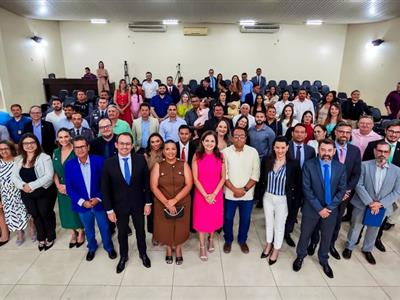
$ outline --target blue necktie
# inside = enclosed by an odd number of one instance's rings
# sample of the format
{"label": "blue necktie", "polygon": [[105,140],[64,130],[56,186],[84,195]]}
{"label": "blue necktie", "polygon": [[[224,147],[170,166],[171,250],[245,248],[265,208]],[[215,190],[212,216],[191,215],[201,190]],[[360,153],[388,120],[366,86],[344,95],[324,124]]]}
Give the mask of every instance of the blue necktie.
{"label": "blue necktie", "polygon": [[324,169],[324,182],[325,200],[326,204],[329,205],[331,204],[331,191],[330,178],[329,167],[328,163],[323,165]]}
{"label": "blue necktie", "polygon": [[125,180],[128,185],[130,184],[131,176],[128,163],[129,158],[123,158],[124,162],[124,176]]}

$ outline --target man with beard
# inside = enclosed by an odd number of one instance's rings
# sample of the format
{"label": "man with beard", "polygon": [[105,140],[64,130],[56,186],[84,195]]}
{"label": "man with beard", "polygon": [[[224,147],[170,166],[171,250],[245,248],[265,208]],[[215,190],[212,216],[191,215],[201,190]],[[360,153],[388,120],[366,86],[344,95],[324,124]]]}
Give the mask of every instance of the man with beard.
{"label": "man with beard", "polygon": [[76,111],[78,111],[82,113],[83,118],[86,118],[91,112],[92,107],[91,107],[89,102],[85,93],[83,90],[79,90],[77,93],[77,99],[73,104],[75,112]]}
{"label": "man with beard", "polygon": [[57,98],[54,98],[51,103],[53,111],[49,112],[46,116],[45,120],[48,122],[52,123],[55,128],[55,124],[59,122],[60,120],[65,118],[65,113],[64,113],[61,100]]}
{"label": "man with beard", "polygon": [[13,117],[6,123],[6,126],[9,132],[12,141],[16,144],[18,144],[21,137],[23,133],[24,126],[31,121],[28,117],[22,115],[22,109],[21,105],[17,104],[12,104],[10,108]]}
{"label": "man with beard", "polygon": [[167,116],[167,112],[169,105],[174,102],[173,101],[172,97],[167,94],[166,95],[167,88],[165,84],[161,84],[159,87],[158,92],[159,94],[152,97],[150,103],[152,116],[158,119],[159,123],[160,123],[165,119],[169,116]]}
{"label": "man with beard", "polygon": [[[354,206],[352,214],[350,229],[348,235],[345,249],[343,252],[343,256],[346,260],[351,258],[352,251],[357,242],[364,223],[371,218],[376,218],[376,222],[382,221],[383,217],[391,214],[393,210],[392,204],[400,198],[400,168],[388,162],[391,152],[391,146],[385,141],[380,141],[375,146],[374,151],[375,159],[362,162],[362,169],[360,179],[356,187],[356,193],[351,202]],[[363,243],[362,252],[369,263],[375,265],[376,261],[372,254],[379,228],[378,226],[367,226],[365,237]],[[371,216],[367,219],[365,216]]]}
{"label": "man with beard", "polygon": [[[72,129],[74,126],[73,122],[72,121],[72,116],[75,111],[73,105],[69,104],[64,107],[64,113],[65,117],[61,119],[57,122],[54,125],[55,130],[57,133],[59,129],[62,128]],[[82,119],[82,127],[87,128],[89,128],[89,126],[88,122],[84,119]]]}
{"label": "man with beard", "polygon": [[329,139],[323,139],[319,144],[319,157],[306,161],[303,168],[303,180],[304,202],[302,212],[301,233],[297,248],[297,257],[293,263],[293,269],[296,273],[301,269],[304,259],[307,255],[307,250],[313,231],[320,222],[321,241],[318,253],[319,261],[325,274],[330,278],[334,277],[333,272],[328,263],[329,255],[328,255],[336,223],[339,206],[346,192],[346,167],[338,161],[333,159],[335,152],[335,145],[333,141]]}

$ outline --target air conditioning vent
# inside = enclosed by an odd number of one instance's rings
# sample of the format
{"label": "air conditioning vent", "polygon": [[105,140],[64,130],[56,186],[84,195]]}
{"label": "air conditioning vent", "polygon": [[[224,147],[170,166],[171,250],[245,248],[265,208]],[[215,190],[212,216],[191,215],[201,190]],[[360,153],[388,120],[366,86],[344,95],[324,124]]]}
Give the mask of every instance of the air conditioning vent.
{"label": "air conditioning vent", "polygon": [[240,26],[240,32],[243,33],[265,33],[270,34],[278,32],[280,29],[280,25],[274,24],[258,24],[250,26],[246,25]]}
{"label": "air conditioning vent", "polygon": [[185,36],[207,36],[208,34],[208,28],[206,27],[184,27],[183,32]]}
{"label": "air conditioning vent", "polygon": [[132,23],[128,24],[128,28],[133,31],[136,32],[166,32],[167,26],[163,24],[159,23],[145,22],[138,22],[136,23]]}

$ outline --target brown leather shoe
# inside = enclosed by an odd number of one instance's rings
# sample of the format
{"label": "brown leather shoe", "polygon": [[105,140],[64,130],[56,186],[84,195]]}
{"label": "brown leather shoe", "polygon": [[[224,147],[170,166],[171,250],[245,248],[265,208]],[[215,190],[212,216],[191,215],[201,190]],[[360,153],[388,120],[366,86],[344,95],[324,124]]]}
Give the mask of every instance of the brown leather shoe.
{"label": "brown leather shoe", "polygon": [[245,243],[244,243],[240,245],[241,251],[246,254],[249,253],[249,248],[247,244]]}
{"label": "brown leather shoe", "polygon": [[231,244],[224,243],[223,249],[224,253],[228,253],[227,254],[231,252]]}

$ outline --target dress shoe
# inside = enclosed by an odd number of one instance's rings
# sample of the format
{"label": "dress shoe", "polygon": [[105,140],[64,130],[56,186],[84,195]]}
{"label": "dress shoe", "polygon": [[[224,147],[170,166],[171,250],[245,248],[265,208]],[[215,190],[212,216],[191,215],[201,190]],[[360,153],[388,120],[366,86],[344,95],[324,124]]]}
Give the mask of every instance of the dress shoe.
{"label": "dress shoe", "polygon": [[80,248],[85,242],[85,241],[81,242],[77,242],[76,244],[76,248]]}
{"label": "dress shoe", "polygon": [[366,259],[370,264],[375,265],[376,263],[375,259],[371,252],[366,252],[362,251],[362,252],[364,255]]}
{"label": "dress shoe", "polygon": [[108,252],[108,257],[111,259],[115,259],[117,256],[117,254],[115,250],[113,248],[112,250]]}
{"label": "dress shoe", "polygon": [[229,253],[231,252],[231,244],[225,243],[224,244],[223,249],[224,253],[228,254]]}
{"label": "dress shoe", "polygon": [[339,253],[335,248],[336,247],[332,247],[331,245],[330,250],[330,252],[331,256],[338,260],[342,259],[341,258],[340,254]]}
{"label": "dress shoe", "polygon": [[329,278],[334,278],[333,272],[331,268],[328,263],[324,264],[321,264],[323,271]]}
{"label": "dress shoe", "polygon": [[140,260],[141,258],[144,267],[149,268],[151,267],[151,262],[149,258],[145,252],[144,254],[141,254],[140,256]]}
{"label": "dress shoe", "polygon": [[116,273],[118,274],[122,272],[125,268],[125,265],[128,260],[128,257],[121,257],[119,261],[116,269]]}
{"label": "dress shoe", "polygon": [[312,243],[308,246],[307,251],[307,252],[309,256],[313,256],[314,255],[317,244]]}
{"label": "dress shoe", "polygon": [[95,256],[95,252],[91,251],[89,251],[86,256],[86,260],[88,261],[92,261],[93,260]]}
{"label": "dress shoe", "polygon": [[376,239],[375,243],[375,247],[382,252],[386,252],[386,249],[382,241],[380,240],[382,239]]}
{"label": "dress shoe", "polygon": [[383,226],[382,230],[383,229],[385,231],[389,230],[396,225],[386,222]]}
{"label": "dress shoe", "polygon": [[352,254],[352,250],[350,250],[346,248],[345,248],[342,253],[344,259],[350,259]]}
{"label": "dress shoe", "polygon": [[350,222],[351,220],[351,216],[347,214],[346,215],[342,217],[342,222]]}
{"label": "dress shoe", "polygon": [[303,261],[303,258],[301,258],[297,257],[293,263],[293,269],[296,273],[297,272],[301,269]]}
{"label": "dress shoe", "polygon": [[127,231],[128,232],[128,236],[132,236],[132,230],[129,225]]}
{"label": "dress shoe", "polygon": [[293,240],[290,235],[286,235],[284,239],[285,239],[286,243],[291,247],[296,247],[296,245],[294,241]]}
{"label": "dress shoe", "polygon": [[248,243],[242,243],[244,244],[240,244],[240,248],[241,250],[244,254],[248,254],[249,252],[249,248],[247,244]]}
{"label": "dress shoe", "polygon": [[271,250],[267,253],[266,254],[264,249],[261,254],[261,257],[259,258],[263,259],[266,258],[270,255],[271,251]]}

